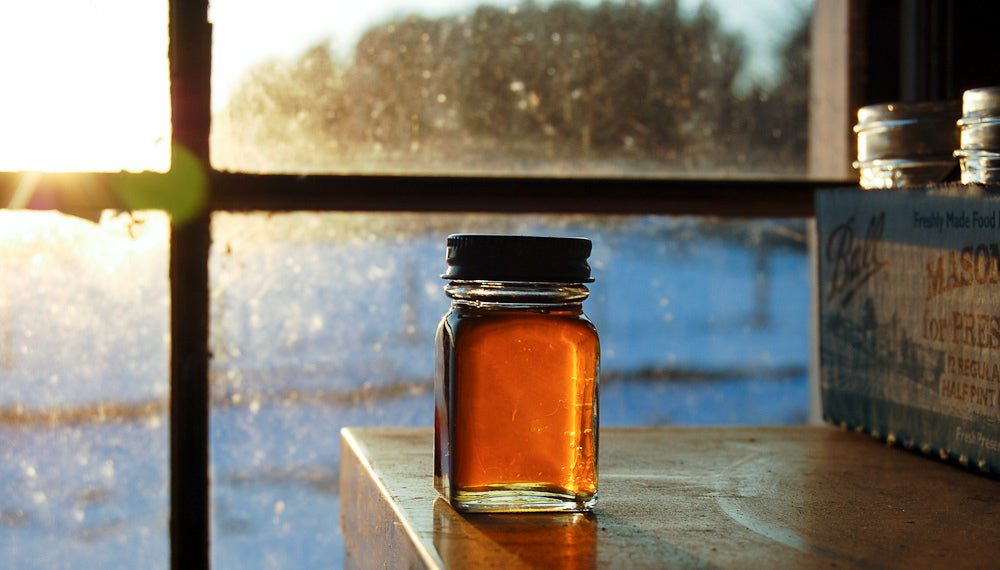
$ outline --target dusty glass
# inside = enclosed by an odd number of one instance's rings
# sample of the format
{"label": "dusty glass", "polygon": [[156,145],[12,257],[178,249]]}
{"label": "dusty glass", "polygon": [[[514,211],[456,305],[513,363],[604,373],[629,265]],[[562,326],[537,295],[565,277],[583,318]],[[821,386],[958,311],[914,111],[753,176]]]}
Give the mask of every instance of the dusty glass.
{"label": "dusty glass", "polygon": [[0,442],[0,557],[8,567],[122,567],[165,568],[169,565],[168,514],[169,301],[167,276],[169,229],[165,216],[153,213],[107,214],[97,223],[55,213],[0,210]]}
{"label": "dusty glass", "polygon": [[809,47],[812,5],[809,0],[635,2],[466,0],[446,2],[417,0],[346,5],[300,1],[277,13],[266,3],[217,0],[213,1],[213,112],[211,159],[214,168],[249,172],[446,174],[629,177],[687,176],[710,177],[802,177],[806,175]]}

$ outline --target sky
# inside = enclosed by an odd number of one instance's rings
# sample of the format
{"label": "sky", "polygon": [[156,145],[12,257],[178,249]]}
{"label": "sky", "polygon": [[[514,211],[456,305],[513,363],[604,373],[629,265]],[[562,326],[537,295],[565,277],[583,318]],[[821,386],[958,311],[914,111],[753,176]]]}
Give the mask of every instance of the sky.
{"label": "sky", "polygon": [[[217,109],[224,105],[230,91],[241,75],[253,62],[277,57],[294,59],[316,43],[329,41],[335,52],[347,56],[362,32],[373,25],[396,17],[417,13],[431,18],[468,12],[476,5],[486,3],[503,7],[514,7],[524,0],[285,0],[279,4],[271,0],[211,0],[210,16],[213,24],[213,107]],[[723,25],[729,29],[745,31],[754,40],[748,43],[748,58],[751,74],[741,79],[745,87],[756,81],[767,85],[777,68],[774,54],[784,36],[810,7],[813,0],[708,0],[717,8]],[[682,11],[692,12],[701,4],[701,0],[681,0]],[[585,4],[596,4],[599,0],[581,0]]]}

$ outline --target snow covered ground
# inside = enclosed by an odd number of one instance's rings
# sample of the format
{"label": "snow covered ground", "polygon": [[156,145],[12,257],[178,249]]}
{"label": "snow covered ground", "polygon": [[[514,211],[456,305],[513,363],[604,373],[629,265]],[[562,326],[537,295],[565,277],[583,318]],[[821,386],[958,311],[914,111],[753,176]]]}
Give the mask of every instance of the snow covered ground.
{"label": "snow covered ground", "polygon": [[[801,237],[804,224],[756,222],[736,226],[669,217],[552,219],[533,217],[454,219],[418,216],[425,228],[400,230],[392,217],[373,218],[369,228],[346,231],[338,216],[261,216],[251,219],[222,215],[215,219],[212,267],[212,557],[217,568],[313,568],[341,566],[343,544],[338,515],[339,428],[366,425],[431,426],[433,332],[449,303],[441,288],[446,234],[477,229],[590,237],[594,242],[592,295],[585,305],[602,338],[601,425],[787,424],[804,422],[808,414],[809,262]],[[0,310],[0,559],[9,567],[156,568],[168,565],[168,427],[166,418],[168,337],[165,226],[109,221],[98,229],[76,227],[89,237],[83,240],[44,234],[27,241],[3,233],[7,220],[0,219],[3,282]],[[124,244],[112,259],[78,245],[102,240]]]}

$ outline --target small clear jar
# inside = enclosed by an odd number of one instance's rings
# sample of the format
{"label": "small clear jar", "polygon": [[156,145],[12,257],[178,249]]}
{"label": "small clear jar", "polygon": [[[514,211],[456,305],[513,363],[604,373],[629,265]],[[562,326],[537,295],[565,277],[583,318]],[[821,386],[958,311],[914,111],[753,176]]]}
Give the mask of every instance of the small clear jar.
{"label": "small clear jar", "polygon": [[961,113],[961,104],[956,101],[926,101],[881,103],[862,107],[858,110],[858,122],[854,129],[857,134],[858,158],[852,165],[859,171],[860,186],[866,189],[889,189],[921,186],[957,180],[958,161],[953,154],[959,143],[959,132],[957,121]]}
{"label": "small clear jar", "polygon": [[961,168],[961,182],[965,184],[1000,185],[1000,87],[982,87],[965,91],[963,95],[963,117],[957,122],[960,129],[960,148],[953,153],[959,160]]}
{"label": "small clear jar", "polygon": [[448,238],[449,283],[445,288],[452,306],[439,325],[436,337],[435,391],[435,488],[459,512],[590,511],[597,497],[598,463],[598,395],[600,352],[598,332],[583,311],[582,303],[588,296],[590,241],[582,238],[476,235],[453,235]]}

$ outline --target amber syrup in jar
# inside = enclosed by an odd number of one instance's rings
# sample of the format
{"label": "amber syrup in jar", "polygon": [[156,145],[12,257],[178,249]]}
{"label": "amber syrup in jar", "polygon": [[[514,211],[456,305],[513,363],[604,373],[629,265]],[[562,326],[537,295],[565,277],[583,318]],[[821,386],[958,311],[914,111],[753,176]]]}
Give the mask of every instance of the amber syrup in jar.
{"label": "amber syrup in jar", "polygon": [[595,327],[583,312],[582,304],[588,295],[590,241],[582,238],[474,235],[453,235],[448,240],[449,283],[444,290],[452,300],[451,309],[439,325],[436,338],[435,394],[435,487],[460,512],[589,511],[597,497],[599,341]]}

